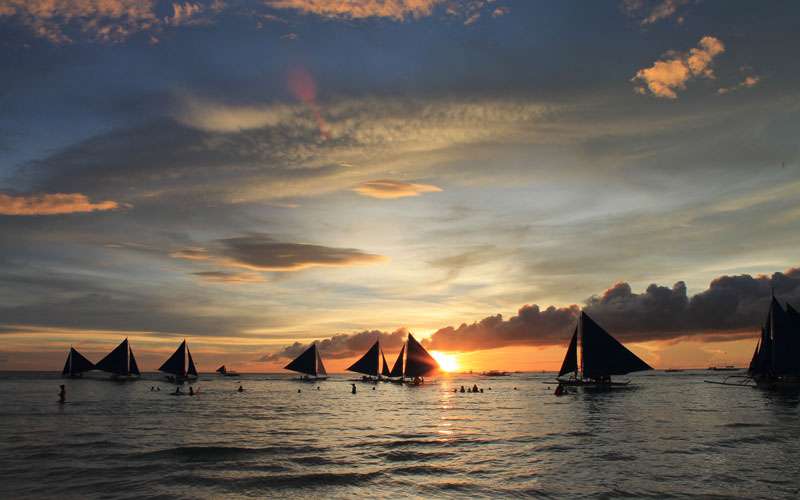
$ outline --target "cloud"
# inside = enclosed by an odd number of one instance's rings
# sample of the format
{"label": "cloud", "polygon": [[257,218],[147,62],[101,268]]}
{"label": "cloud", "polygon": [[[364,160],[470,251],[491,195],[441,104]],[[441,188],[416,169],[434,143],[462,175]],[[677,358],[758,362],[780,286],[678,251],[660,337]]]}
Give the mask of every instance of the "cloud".
{"label": "cloud", "polygon": [[[222,2],[215,0],[205,7],[199,3],[185,3],[172,2],[172,16],[159,17],[156,13],[156,0],[3,0],[0,4],[0,18],[9,18],[17,20],[32,31],[35,36],[46,39],[53,43],[71,43],[77,38],[106,43],[120,43],[135,33],[142,31],[158,33],[166,26],[190,25],[209,21],[198,16],[206,9],[210,14],[218,12],[227,6]],[[157,43],[158,39],[151,35],[151,39]]]}
{"label": "cloud", "polygon": [[190,274],[197,276],[205,283],[212,284],[239,284],[260,281],[266,281],[262,277],[252,274],[240,274],[222,271],[207,271],[203,272],[195,272]]}
{"label": "cloud", "polygon": [[731,87],[718,89],[718,94],[722,95],[742,88],[752,88],[761,81],[761,77],[757,75],[748,76],[741,82]]}
{"label": "cloud", "polygon": [[[376,340],[380,341],[382,349],[387,356],[389,352],[399,352],[408,334],[407,328],[400,328],[391,333],[374,330],[367,330],[350,334],[337,334],[328,339],[316,342],[319,350],[326,358],[341,359],[362,355],[373,345]],[[277,352],[263,355],[253,360],[255,362],[271,362],[283,359],[292,359],[296,357],[309,347],[310,343],[297,342]],[[392,364],[394,359],[387,359],[387,363]]]}
{"label": "cloud", "polygon": [[[652,284],[642,293],[634,293],[627,282],[618,282],[603,293],[587,298],[583,310],[622,342],[668,341],[683,338],[692,338],[697,341],[720,341],[754,337],[765,318],[773,287],[777,297],[792,304],[800,303],[800,268],[793,268],[783,272],[776,272],[771,277],[760,275],[721,276],[713,280],[707,289],[689,298],[684,282],[679,281],[670,288]],[[511,346],[526,346],[543,347],[567,344],[582,308],[577,305],[541,308],[535,304],[522,306],[516,315],[506,320],[500,313],[469,324],[464,323],[457,327],[449,326],[438,330],[422,343],[429,349],[444,351],[476,351]],[[340,334],[320,342],[320,345],[343,346],[348,344],[361,334]],[[301,344],[295,344],[261,361],[270,361],[283,357],[295,356],[303,351]],[[340,347],[330,349],[344,357],[357,353]],[[357,345],[364,350],[370,346],[364,340]]]}
{"label": "cloud", "polygon": [[281,9],[292,9],[311,14],[334,19],[341,18],[360,19],[372,17],[380,17],[401,20],[408,18],[418,18],[431,15],[436,6],[444,3],[444,0],[362,0],[358,1],[348,0],[270,0],[266,3],[271,7]]}
{"label": "cloud", "polygon": [[358,187],[352,188],[352,190],[364,196],[383,199],[392,199],[396,198],[418,196],[424,192],[441,192],[441,188],[430,185],[410,183],[396,180],[377,180],[375,181],[369,181],[361,183]]}
{"label": "cloud", "polygon": [[197,260],[209,260],[218,265],[226,265],[262,271],[295,271],[315,266],[336,267],[347,267],[373,264],[388,261],[387,257],[364,253],[355,249],[337,248],[301,243],[288,243],[278,242],[265,235],[257,234],[250,234],[245,236],[216,240],[218,248],[214,251],[200,248],[187,248],[170,253],[170,257]]}
{"label": "cloud", "polygon": [[14,196],[0,193],[0,214],[9,215],[50,215],[113,210],[120,208],[120,204],[113,201],[105,201],[97,203],[91,203],[85,195],[77,193],[66,194],[55,193],[51,194],[45,194]]}
{"label": "cloud", "polygon": [[687,82],[696,77],[715,78],[711,66],[714,57],[724,52],[726,46],[719,40],[710,36],[705,36],[698,42],[698,47],[692,48],[688,54],[670,52],[666,60],[656,61],[652,67],[639,70],[631,82],[644,84],[648,87],[639,86],[635,87],[636,92],[645,95],[648,90],[657,97],[673,99],[677,98],[677,90],[685,90]]}
{"label": "cloud", "polygon": [[[625,14],[638,19],[640,24],[644,26],[672,16],[678,12],[680,8],[688,4],[690,0],[659,0],[655,1],[641,0],[623,0],[620,4],[620,8]],[[682,23],[684,19],[684,14],[677,17],[677,23]]]}

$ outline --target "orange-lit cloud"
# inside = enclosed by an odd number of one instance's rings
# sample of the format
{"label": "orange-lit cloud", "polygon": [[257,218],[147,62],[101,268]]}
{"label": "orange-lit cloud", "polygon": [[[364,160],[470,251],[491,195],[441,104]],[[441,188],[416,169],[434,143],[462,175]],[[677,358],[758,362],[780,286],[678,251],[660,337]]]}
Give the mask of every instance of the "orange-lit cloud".
{"label": "orange-lit cloud", "polygon": [[391,199],[403,197],[419,196],[422,192],[439,192],[443,190],[435,186],[422,184],[409,183],[396,180],[378,180],[360,183],[357,187],[351,189],[364,196],[383,199]]}
{"label": "orange-lit cloud", "polygon": [[158,22],[154,10],[154,0],[63,0],[59,1],[47,0],[5,0],[0,5],[0,17],[16,17],[32,29],[37,36],[47,39],[55,43],[70,42],[71,38],[65,32],[65,28],[72,23],[78,24],[80,30],[91,38],[103,41],[121,41],[134,32],[151,27]]}
{"label": "orange-lit cloud", "polygon": [[[46,39],[54,43],[71,43],[75,35],[93,41],[108,43],[122,42],[135,33],[142,31],[158,32],[167,26],[175,26],[207,22],[199,16],[205,10],[214,13],[226,7],[225,3],[215,0],[205,7],[198,3],[186,2],[172,2],[172,16],[158,17],[156,13],[156,0],[3,0],[0,4],[0,17],[15,18],[32,30],[35,36]],[[156,44],[159,39],[152,35],[151,41]]]}
{"label": "orange-lit cloud", "polygon": [[303,12],[331,18],[358,18],[381,17],[399,20],[403,20],[409,17],[416,18],[430,15],[436,5],[443,4],[445,0],[270,0],[266,3],[271,7],[283,9],[294,9]]}
{"label": "orange-lit cloud", "polygon": [[113,210],[120,208],[120,204],[113,201],[105,201],[97,203],[91,203],[86,196],[78,193],[64,194],[57,193],[53,194],[44,194],[21,196],[15,196],[0,194],[0,214],[9,215],[50,215]]}
{"label": "orange-lit cloud", "polygon": [[288,243],[278,242],[264,235],[250,234],[246,236],[217,240],[218,248],[214,251],[201,248],[189,248],[171,252],[170,257],[177,258],[213,261],[214,264],[238,267],[261,271],[296,271],[316,266],[331,267],[345,267],[367,265],[388,261],[388,258],[379,255],[364,253],[354,249],[338,248],[299,243]]}
{"label": "orange-lit cloud", "polygon": [[677,98],[677,90],[685,90],[687,82],[696,77],[714,78],[711,66],[714,57],[724,52],[726,46],[719,40],[710,36],[705,36],[698,42],[698,47],[692,48],[688,54],[670,52],[667,59],[655,62],[652,67],[639,70],[631,82],[643,84],[648,88],[640,85],[635,88],[636,92],[645,95],[648,90],[656,97],[673,99]]}
{"label": "orange-lit cloud", "polygon": [[751,88],[760,82],[761,78],[757,75],[752,76],[747,76],[744,81],[743,81],[738,84],[731,87],[718,89],[718,94],[722,95],[742,88]]}
{"label": "orange-lit cloud", "polygon": [[[639,19],[639,23],[644,26],[672,16],[678,12],[680,8],[688,4],[690,0],[659,0],[655,1],[649,0],[623,0],[620,4],[620,9],[626,14],[632,17]],[[682,23],[684,19],[684,15],[680,15],[676,18],[678,23]]]}

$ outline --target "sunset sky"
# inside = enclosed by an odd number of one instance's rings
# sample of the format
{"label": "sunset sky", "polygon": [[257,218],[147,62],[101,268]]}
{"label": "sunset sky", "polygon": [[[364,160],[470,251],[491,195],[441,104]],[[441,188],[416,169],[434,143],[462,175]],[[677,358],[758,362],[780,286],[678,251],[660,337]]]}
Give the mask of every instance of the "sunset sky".
{"label": "sunset sky", "polygon": [[60,370],[71,344],[94,362],[128,336],[143,371],[153,371],[186,338],[200,370],[277,371],[315,339],[330,372],[341,371],[379,337],[392,362],[408,331],[432,350],[454,354],[462,370],[558,370],[581,308],[656,369],[748,363],[773,290],[780,302],[800,306],[800,31],[800,3],[680,0],[569,1],[501,0],[199,0],[0,0],[0,370]]}

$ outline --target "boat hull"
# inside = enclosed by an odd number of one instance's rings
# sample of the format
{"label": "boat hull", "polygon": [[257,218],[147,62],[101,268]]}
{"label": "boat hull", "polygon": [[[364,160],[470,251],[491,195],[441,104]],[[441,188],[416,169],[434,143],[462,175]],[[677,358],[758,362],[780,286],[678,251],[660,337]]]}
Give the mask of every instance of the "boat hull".
{"label": "boat hull", "polygon": [[629,385],[631,381],[599,381],[588,379],[589,380],[581,379],[557,379],[557,383],[563,386],[582,387],[624,387]]}

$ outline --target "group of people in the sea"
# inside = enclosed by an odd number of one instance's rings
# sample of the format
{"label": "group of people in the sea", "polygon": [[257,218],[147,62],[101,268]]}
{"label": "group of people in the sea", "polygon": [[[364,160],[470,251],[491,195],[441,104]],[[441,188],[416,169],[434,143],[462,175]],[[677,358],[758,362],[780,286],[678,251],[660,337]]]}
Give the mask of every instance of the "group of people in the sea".
{"label": "group of people in the sea", "polygon": [[[458,390],[454,388],[452,392],[469,393],[479,393],[477,392],[483,393],[485,389],[481,388],[478,388],[477,384],[474,384],[472,388],[466,388],[462,385],[459,390]],[[488,388],[489,391],[492,388]]]}

